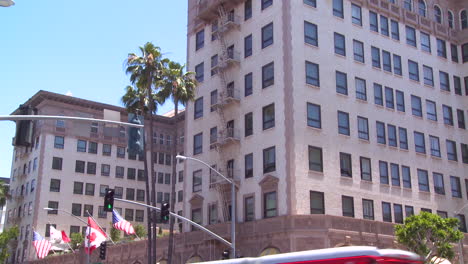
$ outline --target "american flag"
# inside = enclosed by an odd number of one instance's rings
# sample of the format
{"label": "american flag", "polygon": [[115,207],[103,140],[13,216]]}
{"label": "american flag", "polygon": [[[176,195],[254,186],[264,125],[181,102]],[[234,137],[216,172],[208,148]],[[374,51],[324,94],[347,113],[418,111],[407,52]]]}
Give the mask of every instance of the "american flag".
{"label": "american flag", "polygon": [[37,255],[38,258],[41,259],[47,256],[52,246],[52,245],[49,241],[44,239],[40,234],[35,231],[33,233],[33,246],[35,247]]}
{"label": "american flag", "polygon": [[121,215],[114,209],[113,210],[113,224],[114,228],[118,229],[123,231],[129,235],[131,234],[135,234],[135,231],[131,223],[123,219]]}

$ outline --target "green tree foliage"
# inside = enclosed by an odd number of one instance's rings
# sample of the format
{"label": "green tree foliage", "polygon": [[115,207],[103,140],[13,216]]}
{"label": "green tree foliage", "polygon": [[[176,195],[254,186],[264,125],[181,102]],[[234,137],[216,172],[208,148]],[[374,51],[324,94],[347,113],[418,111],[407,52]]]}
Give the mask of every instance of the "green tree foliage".
{"label": "green tree foliage", "polygon": [[70,236],[70,244],[73,249],[79,248],[82,243],[83,243],[84,239],[83,235],[80,233],[72,233]]}
{"label": "green tree foliage", "polygon": [[454,218],[442,218],[438,215],[426,212],[422,212],[418,215],[416,215],[406,218],[403,225],[395,225],[395,233],[398,242],[405,246],[410,250],[424,257],[427,264],[435,257],[439,257],[452,260],[455,255],[452,243],[456,243],[463,237],[463,233],[457,230],[458,224],[458,219]]}
{"label": "green tree foliage", "polygon": [[138,237],[142,238],[146,237],[147,233],[143,225],[138,224],[134,226],[134,228],[135,232]]}
{"label": "green tree foliage", "polygon": [[16,238],[19,234],[18,228],[19,227],[15,226],[5,230],[1,233],[0,234],[0,263],[4,263],[4,261],[8,258],[9,254],[9,250],[7,250],[10,241],[11,241]]}
{"label": "green tree foliage", "polygon": [[117,229],[112,226],[112,222],[111,224],[111,228],[110,235],[111,239],[115,242],[119,241],[121,238],[121,231]]}
{"label": "green tree foliage", "polygon": [[9,197],[9,185],[2,181],[0,181],[0,207],[3,207],[6,203],[6,201]]}

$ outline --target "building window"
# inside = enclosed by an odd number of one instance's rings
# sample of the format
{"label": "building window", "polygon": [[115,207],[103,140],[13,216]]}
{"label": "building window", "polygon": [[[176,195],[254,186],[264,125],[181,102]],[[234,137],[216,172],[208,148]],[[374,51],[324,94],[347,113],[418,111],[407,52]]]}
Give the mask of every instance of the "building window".
{"label": "building window", "polygon": [[72,203],[72,209],[71,211],[72,215],[77,216],[81,216],[81,214],[82,204],[80,204]]}
{"label": "building window", "polygon": [[244,76],[244,96],[248,96],[252,94],[253,92],[253,80],[252,73],[249,73]]}
{"label": "building window", "polygon": [[135,200],[135,189],[131,188],[126,188],[126,199],[129,200],[133,200],[131,201]]}
{"label": "building window", "polygon": [[204,36],[205,34],[204,29],[201,30],[196,33],[196,50],[198,50],[202,48],[203,46],[204,48]]}
{"label": "building window", "polygon": [[277,195],[276,191],[272,191],[274,192],[269,192],[264,194],[264,218],[269,218],[277,216]]}
{"label": "building window", "polygon": [[78,140],[77,143],[77,152],[86,152],[87,141],[83,140]]}
{"label": "building window", "polygon": [[132,209],[127,209],[126,207],[125,211],[125,215],[124,216],[125,220],[130,221],[134,221],[134,210]]}
{"label": "building window", "polygon": [[454,216],[459,220],[459,230],[465,233],[467,232],[466,222],[465,217],[463,214],[459,214]]}
{"label": "building window", "polygon": [[379,161],[379,166],[380,182],[381,184],[385,184],[387,185],[389,184],[388,169],[388,163],[384,161]]}
{"label": "building window", "polygon": [[345,112],[338,111],[338,132],[339,134],[348,135],[349,137],[350,133],[349,118],[349,114]]}
{"label": "building window", "polygon": [[411,179],[410,168],[406,166],[402,166],[402,173],[403,187],[406,188],[411,188],[412,184],[411,183]]}
{"label": "building window", "polygon": [[124,167],[118,166],[116,166],[116,170],[115,175],[116,178],[124,178]]}
{"label": "building window", "polygon": [[85,195],[94,196],[95,186],[95,184],[91,183],[86,183],[85,188]]}
{"label": "building window", "polygon": [[354,217],[354,201],[353,197],[346,196],[342,196],[342,212],[343,216],[348,217]]}
{"label": "building window", "polygon": [[274,85],[274,62],[272,62],[268,64],[263,66],[262,69],[262,88],[265,88],[269,86]]}
{"label": "building window", "polygon": [[441,71],[439,71],[440,87],[440,89],[446,91],[450,91],[450,86],[449,77],[448,73]]}
{"label": "building window", "polygon": [[245,136],[245,137],[249,136],[253,134],[253,116],[252,112],[248,113],[247,113],[244,118],[245,122],[244,125],[245,132],[244,130]]}
{"label": "building window", "polygon": [[93,205],[91,205],[85,204],[83,210],[83,216],[87,217],[89,216],[93,216]]}
{"label": "building window", "polygon": [[244,197],[244,217],[246,222],[255,220],[255,209],[254,196]]}
{"label": "building window", "polygon": [[406,26],[406,43],[409,45],[416,47],[416,33],[415,29],[409,26]]}
{"label": "building window", "polygon": [[372,181],[371,166],[371,160],[368,158],[364,157],[360,157],[360,165],[361,175],[361,179],[367,181]]}
{"label": "building window", "polygon": [[273,4],[273,0],[261,0],[261,9],[263,10],[272,5]]}
{"label": "building window", "polygon": [[383,70],[388,72],[392,72],[391,58],[391,54],[388,51],[382,50],[382,56],[383,66]]}
{"label": "building window", "polygon": [[451,58],[453,62],[457,63],[459,62],[458,57],[458,50],[457,45],[451,44]]}
{"label": "building window", "polygon": [[321,128],[321,110],[320,105],[313,104],[311,103],[307,103],[307,122],[308,126],[317,128]]}
{"label": "building window", "polygon": [[136,169],[134,168],[128,168],[127,171],[127,179],[131,180],[135,180],[136,176]]}
{"label": "building window", "polygon": [[123,187],[119,187],[117,186],[115,187],[114,188],[114,195],[117,199],[118,198],[122,199],[123,197]]}
{"label": "building window", "polygon": [[394,125],[388,124],[387,125],[388,143],[388,145],[393,147],[397,147],[397,142],[396,127]]}
{"label": "building window", "polygon": [[418,3],[418,14],[421,16],[426,17],[426,5],[424,1],[423,0],[419,0]]}
{"label": "building window", "polygon": [[311,62],[306,61],[305,63],[306,73],[306,83],[311,85],[319,87],[320,85],[319,69],[319,65]]}
{"label": "building window", "polygon": [[97,154],[97,152],[98,144],[95,142],[91,142],[90,140],[88,147],[88,153]]}
{"label": "building window", "polygon": [[[191,220],[196,223],[201,225],[203,221],[202,209],[200,208],[196,208],[198,209],[192,209],[191,215],[192,213],[192,218]],[[192,231],[198,230],[197,229],[197,228],[193,226],[192,227]]]}
{"label": "building window", "polygon": [[408,64],[409,78],[412,80],[419,82],[419,74],[418,63],[410,60],[408,60]]}
{"label": "building window", "polygon": [[382,86],[379,84],[375,83],[373,84],[374,90],[374,103],[377,105],[383,106],[383,93]]}
{"label": "building window", "polygon": [[436,39],[437,41],[437,55],[444,58],[448,58],[447,57],[446,42],[445,41],[440,39]]}
{"label": "building window", "polygon": [[382,35],[389,36],[389,27],[388,18],[382,15],[380,15],[381,32]]}
{"label": "building window", "polygon": [[137,201],[145,201],[145,191],[140,189],[137,189],[136,198]]}
{"label": "building window", "polygon": [[50,192],[60,192],[60,186],[61,180],[59,179],[51,179],[50,184]]}
{"label": "building window", "polygon": [[274,146],[263,150],[263,173],[265,173],[272,172],[276,170],[276,163],[275,152],[275,148]]}
{"label": "building window", "polygon": [[309,165],[309,170],[321,172],[323,172],[323,162],[322,149],[318,147],[310,146],[308,147]]}
{"label": "building window", "polygon": [[450,177],[451,187],[452,197],[461,198],[462,198],[461,188],[460,179],[459,177],[451,176]]}
{"label": "building window", "polygon": [[410,217],[410,216],[414,215],[414,210],[413,206],[405,206],[405,215],[406,217]]}
{"label": "building window", "polygon": [[373,200],[362,199],[363,213],[363,219],[374,220],[374,207]]}
{"label": "building window", "polygon": [[344,18],[344,11],[343,4],[343,0],[333,0],[333,15],[337,17]]}
{"label": "building window", "polygon": [[55,136],[54,141],[54,148],[61,149],[65,148],[64,147],[64,137],[62,136]]}
{"label": "building window", "polygon": [[453,76],[454,86],[455,94],[458,95],[462,95],[462,91],[461,78],[457,76]]}
{"label": "building window", "polygon": [[252,55],[252,34],[251,34],[244,38],[244,57],[246,58]]}
{"label": "building window", "polygon": [[202,133],[201,133],[194,135],[194,140],[193,151],[194,155],[196,155],[202,153],[203,148],[203,137]]}
{"label": "building window", "polygon": [[394,211],[395,223],[403,224],[403,212],[402,205],[400,204],[394,204]]}
{"label": "building window", "polygon": [[431,53],[431,48],[430,35],[421,31],[420,34],[421,50],[424,51]]}
{"label": "building window", "polygon": [[85,169],[85,163],[84,161],[76,160],[75,168],[75,172],[80,173],[84,173]]}
{"label": "building window", "polygon": [[348,95],[347,78],[347,74],[342,72],[336,71],[335,78],[336,76],[336,92],[341,94]]}
{"label": "building window", "polygon": [[401,76],[402,76],[402,70],[401,57],[399,55],[393,54],[394,71],[395,74]]}
{"label": "building window", "polygon": [[218,221],[218,217],[217,204],[209,204],[208,207],[208,224],[213,225],[211,224],[216,224]]}
{"label": "building window", "polygon": [[324,194],[323,192],[311,191],[310,192],[310,204],[311,214],[325,214]]}
{"label": "building window", "polygon": [[431,67],[424,65],[423,66],[424,84],[427,85],[434,87],[433,74],[433,69]]}
{"label": "building window", "polygon": [[364,63],[365,62],[364,53],[364,45],[361,41],[355,40],[353,40],[353,48],[354,60],[359,62]]}
{"label": "building window", "polygon": [[262,112],[262,118],[263,130],[265,130],[271,128],[275,126],[275,111],[274,104],[270,104],[270,105],[263,107]]}
{"label": "building window", "polygon": [[125,158],[125,147],[117,147],[117,157],[120,158]]}
{"label": "building window", "polygon": [[355,4],[353,4],[351,5],[352,23],[356,25],[362,26],[362,14],[361,7]]}
{"label": "building window", "polygon": [[453,126],[453,117],[452,108],[448,106],[444,105],[442,105],[443,110],[444,124],[448,125]]}
{"label": "building window", "polygon": [[108,164],[101,164],[101,175],[104,176],[109,176],[110,174],[110,165]]}
{"label": "building window", "polygon": [[96,163],[94,162],[87,162],[87,174],[90,174],[95,175],[96,173]]}
{"label": "building window", "polygon": [[385,87],[385,97],[386,107],[389,108],[394,109],[394,100],[393,89],[389,87]]}
{"label": "building window", "polygon": [[182,170],[183,171],[179,171],[178,174],[178,180],[179,184],[181,182],[183,182],[184,178],[184,171]]}
{"label": "building window", "polygon": [[411,102],[412,110],[412,114],[419,117],[422,117],[422,107],[421,98],[417,96],[411,95]]}
{"label": "building window", "polygon": [[436,103],[432,101],[428,100],[426,100],[426,107],[427,115],[427,119],[435,121],[437,121]]}
{"label": "building window", "polygon": [[448,11],[448,23],[450,28],[453,29],[454,27],[454,16],[452,12],[453,11]]}
{"label": "building window", "polygon": [[468,43],[464,43],[466,44],[463,44],[461,48],[462,50],[462,57],[463,63],[464,63],[468,62]]}
{"label": "building window", "polygon": [[468,145],[466,144],[461,143],[461,148],[462,158],[462,162],[466,164],[468,164]]}
{"label": "building window", "polygon": [[428,172],[425,170],[418,169],[417,171],[418,177],[418,183],[419,189],[420,191],[429,192],[429,185],[428,176]]}
{"label": "building window", "polygon": [[363,117],[358,116],[357,118],[358,128],[358,137],[361,139],[369,141],[369,132],[368,123],[368,119]]}
{"label": "building window", "polygon": [[425,144],[424,134],[416,131],[414,131],[414,135],[415,149],[416,152],[425,154],[426,153]]}
{"label": "building window", "polygon": [[198,170],[193,172],[193,182],[192,191],[194,192],[198,192],[202,190],[202,170]]}
{"label": "building window", "polygon": [[247,20],[251,18],[252,16],[252,0],[247,0],[244,4],[244,20]]}
{"label": "building window", "polygon": [[380,49],[372,46],[371,48],[372,66],[376,68],[381,68],[380,55]]}
{"label": "building window", "polygon": [[63,159],[59,157],[53,157],[52,168],[53,169],[58,170],[62,170],[62,167]]}
{"label": "building window", "polygon": [[334,32],[334,46],[335,54],[346,56],[345,37],[344,35]]}
{"label": "building window", "polygon": [[448,160],[456,161],[458,160],[457,157],[456,143],[455,142],[450,140],[446,140],[446,142],[447,156]]}
{"label": "building window", "polygon": [[262,49],[267,47],[273,44],[273,22],[270,23],[262,28]]}
{"label": "building window", "polygon": [[303,2],[308,5],[313,6],[311,7],[316,7],[316,0],[304,0]]}
{"label": "building window", "polygon": [[431,155],[437,157],[441,157],[440,149],[439,138],[431,135],[429,137],[430,141],[431,153]]}
{"label": "building window", "polygon": [[376,32],[380,31],[379,30],[378,23],[378,17],[377,13],[370,11],[369,10],[369,14],[370,30]]}
{"label": "building window", "polygon": [[391,163],[390,166],[390,172],[391,176],[392,186],[400,186],[400,180],[399,165],[397,164]]}
{"label": "building window", "polygon": [[[48,201],[48,208],[57,209],[59,208],[59,202],[57,201]],[[57,215],[58,214],[58,210],[50,210],[46,213],[49,214],[53,214]]]}
{"label": "building window", "polygon": [[253,153],[252,153],[245,155],[244,162],[245,160],[245,178],[249,178],[253,177]]}
{"label": "building window", "polygon": [[433,172],[434,191],[434,192],[441,195],[445,195],[445,191],[443,175],[439,173]]}
{"label": "building window", "polygon": [[203,82],[204,80],[204,62],[201,63],[195,66],[195,79],[199,82]]}
{"label": "building window", "polygon": [[342,177],[352,177],[352,163],[351,154],[340,152],[340,173]]}
{"label": "building window", "polygon": [[367,82],[363,79],[359,78],[356,77],[355,79],[356,97],[358,99],[365,101],[367,100],[366,83]]}
{"label": "building window", "polygon": [[399,90],[395,90],[396,98],[396,100],[397,110],[401,112],[405,112],[405,105],[404,94],[403,92]]}
{"label": "building window", "polygon": [[459,128],[464,129],[466,128],[465,123],[464,111],[459,109],[457,109],[457,113],[458,125]]}
{"label": "building window", "polygon": [[317,25],[306,21],[304,21],[304,39],[305,43],[315,46],[318,46],[318,42]]}
{"label": "building window", "polygon": [[376,129],[377,139],[377,143],[382,144],[386,144],[385,125],[384,123],[377,121],[376,122]]}
{"label": "building window", "polygon": [[393,20],[391,20],[391,35],[392,39],[397,40],[399,40],[400,39],[399,34],[399,25],[397,21]]}
{"label": "building window", "polygon": [[195,99],[194,108],[194,119],[199,119],[197,118],[203,117],[203,97],[201,97],[196,100]]}
{"label": "building window", "polygon": [[386,202],[382,202],[382,209],[383,221],[386,222],[392,222],[391,205],[391,204]]}
{"label": "building window", "polygon": [[112,145],[108,144],[103,144],[103,149],[102,149],[104,157],[105,156],[111,156],[111,151]]}

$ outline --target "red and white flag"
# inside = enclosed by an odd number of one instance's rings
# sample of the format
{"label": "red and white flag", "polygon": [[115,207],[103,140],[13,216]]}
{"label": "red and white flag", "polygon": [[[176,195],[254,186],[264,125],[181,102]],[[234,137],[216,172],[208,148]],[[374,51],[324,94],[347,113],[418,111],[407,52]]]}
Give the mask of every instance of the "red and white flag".
{"label": "red and white flag", "polygon": [[38,233],[34,231],[33,234],[33,245],[36,250],[37,256],[40,259],[42,259],[47,256],[52,246],[52,245],[49,241],[45,239]]}
{"label": "red and white flag", "polygon": [[131,234],[135,234],[135,231],[131,223],[123,219],[118,212],[114,209],[113,210],[113,227],[119,230],[121,230],[125,232],[125,233],[129,235]]}
{"label": "red and white flag", "polygon": [[68,243],[71,242],[70,238],[66,235],[65,231],[62,230],[61,232],[62,236],[62,240],[64,243]]}
{"label": "red and white flag", "polygon": [[106,234],[99,227],[91,217],[88,217],[88,226],[86,230],[86,236],[84,240],[85,247],[85,251],[87,254],[91,254],[93,250],[94,250],[100,246],[102,242],[106,241]]}

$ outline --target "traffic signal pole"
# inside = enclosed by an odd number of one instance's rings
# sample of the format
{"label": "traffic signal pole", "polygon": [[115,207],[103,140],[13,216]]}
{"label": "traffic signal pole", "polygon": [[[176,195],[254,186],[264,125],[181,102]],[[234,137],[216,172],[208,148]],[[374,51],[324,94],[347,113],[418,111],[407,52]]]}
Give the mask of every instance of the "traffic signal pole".
{"label": "traffic signal pole", "polygon": [[[181,220],[187,222],[193,226],[197,227],[198,228],[202,231],[206,233],[207,233],[226,245],[230,247],[232,247],[232,243],[226,240],[220,236],[206,228],[199,224],[191,220],[172,212],[169,212],[171,216]],[[118,198],[114,198],[114,200],[123,202],[142,206],[156,210],[161,211],[161,208],[152,206],[137,202]]]}

